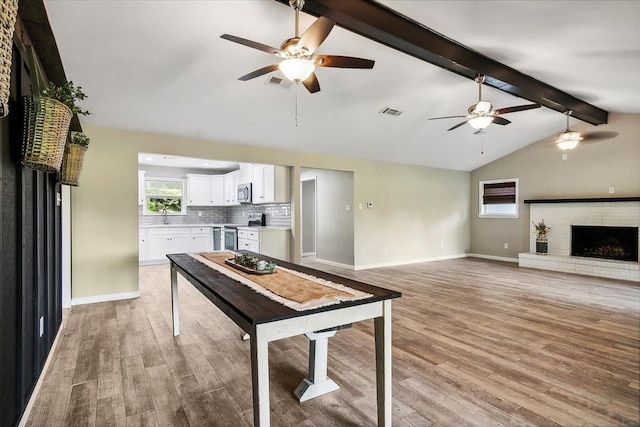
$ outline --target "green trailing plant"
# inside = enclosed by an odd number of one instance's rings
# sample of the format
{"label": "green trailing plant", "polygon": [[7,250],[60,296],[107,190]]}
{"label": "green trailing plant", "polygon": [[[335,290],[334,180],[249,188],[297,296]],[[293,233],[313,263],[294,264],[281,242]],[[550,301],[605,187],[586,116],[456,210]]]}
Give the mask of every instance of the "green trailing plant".
{"label": "green trailing plant", "polygon": [[88,147],[90,140],[84,133],[80,132],[73,132],[71,138],[71,143],[77,145],[85,147]]}
{"label": "green trailing plant", "polygon": [[48,86],[42,90],[41,95],[47,97],[54,99],[64,104],[70,108],[73,113],[84,115],[89,115],[89,112],[80,108],[76,103],[79,100],[84,100],[87,96],[82,91],[81,86],[74,86],[73,81],[67,81],[60,86],[55,85],[54,83],[50,82]]}

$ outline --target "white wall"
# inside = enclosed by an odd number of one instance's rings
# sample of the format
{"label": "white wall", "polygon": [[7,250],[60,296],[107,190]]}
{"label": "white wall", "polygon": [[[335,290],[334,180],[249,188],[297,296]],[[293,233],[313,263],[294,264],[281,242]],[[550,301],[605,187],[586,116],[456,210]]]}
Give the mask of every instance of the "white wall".
{"label": "white wall", "polygon": [[300,200],[300,166],[353,172],[354,204],[374,202],[374,209],[354,210],[354,267],[361,268],[459,256],[469,250],[469,173],[333,156],[270,149],[92,126],[85,126],[85,133],[93,140],[86,156],[79,187],[72,189],[73,298],[134,292],[138,290],[138,251],[137,156],[139,151],[201,158],[292,166],[292,254],[298,258],[300,253],[298,205]]}

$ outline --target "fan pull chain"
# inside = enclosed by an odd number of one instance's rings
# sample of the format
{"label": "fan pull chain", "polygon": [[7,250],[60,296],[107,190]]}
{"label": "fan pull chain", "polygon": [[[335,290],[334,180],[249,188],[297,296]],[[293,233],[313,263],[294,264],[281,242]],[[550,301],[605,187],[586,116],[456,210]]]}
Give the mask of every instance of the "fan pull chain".
{"label": "fan pull chain", "polygon": [[296,83],[294,91],[295,93],[295,115],[294,113],[295,121],[295,126],[297,129],[298,125],[298,83]]}

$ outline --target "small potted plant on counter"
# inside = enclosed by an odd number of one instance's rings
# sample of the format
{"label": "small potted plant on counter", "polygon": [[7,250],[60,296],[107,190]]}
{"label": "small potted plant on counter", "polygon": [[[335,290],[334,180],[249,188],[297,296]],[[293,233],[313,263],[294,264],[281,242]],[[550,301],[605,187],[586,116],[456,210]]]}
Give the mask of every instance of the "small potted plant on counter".
{"label": "small potted plant on counter", "polygon": [[541,254],[548,254],[548,239],[547,235],[552,230],[544,222],[544,218],[538,223],[532,222],[535,227],[536,233],[536,253]]}

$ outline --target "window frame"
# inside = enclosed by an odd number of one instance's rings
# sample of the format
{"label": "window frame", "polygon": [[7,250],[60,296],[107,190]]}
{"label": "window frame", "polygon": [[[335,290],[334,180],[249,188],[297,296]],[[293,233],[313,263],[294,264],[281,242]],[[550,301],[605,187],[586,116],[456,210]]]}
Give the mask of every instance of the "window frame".
{"label": "window frame", "polygon": [[[494,218],[515,219],[519,218],[519,178],[509,178],[507,179],[479,180],[478,218]],[[515,214],[489,214],[485,213],[485,206],[489,206],[483,203],[484,199],[484,188],[485,184],[511,183],[509,182],[515,182],[515,200],[514,204],[515,210]]]}
{"label": "window frame", "polygon": [[148,202],[147,189],[146,184],[148,181],[181,182],[182,186],[182,193],[180,197],[181,201],[181,212],[167,212],[166,215],[169,216],[187,216],[186,195],[186,179],[179,178],[157,177],[145,177],[144,182],[144,194],[143,211],[143,215],[148,216],[163,216],[165,213],[157,212],[152,212],[148,211]]}

